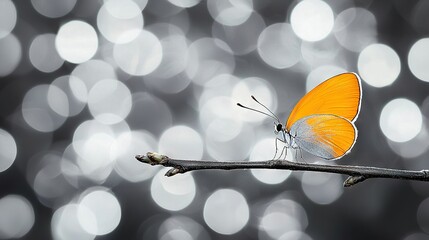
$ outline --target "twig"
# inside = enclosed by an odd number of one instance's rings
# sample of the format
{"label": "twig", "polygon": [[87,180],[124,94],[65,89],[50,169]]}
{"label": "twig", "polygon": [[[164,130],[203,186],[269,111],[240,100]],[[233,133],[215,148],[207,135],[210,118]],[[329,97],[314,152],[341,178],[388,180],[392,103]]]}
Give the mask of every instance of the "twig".
{"label": "twig", "polygon": [[234,162],[204,161],[200,161],[173,159],[155,152],[149,152],[145,155],[137,155],[136,159],[141,162],[153,165],[161,165],[167,167],[172,167],[165,175],[169,177],[181,173],[198,170],[215,169],[227,170],[240,169],[279,169],[297,171],[307,171],[332,173],[348,175],[349,176],[342,185],[345,187],[350,187],[367,179],[374,178],[387,178],[411,180],[425,181],[429,181],[429,170],[412,171],[395,169],[382,168],[362,166],[334,165],[325,165],[293,162],[285,160],[250,161]]}

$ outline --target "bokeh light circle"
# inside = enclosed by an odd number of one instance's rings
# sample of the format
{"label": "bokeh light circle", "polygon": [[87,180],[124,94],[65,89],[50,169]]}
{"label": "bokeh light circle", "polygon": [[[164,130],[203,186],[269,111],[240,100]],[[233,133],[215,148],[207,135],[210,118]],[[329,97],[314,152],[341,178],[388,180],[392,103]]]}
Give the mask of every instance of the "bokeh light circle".
{"label": "bokeh light circle", "polygon": [[31,0],[31,2],[36,11],[40,13],[42,15],[46,17],[53,18],[58,18],[64,16],[70,12],[74,7],[77,1],[78,0]]}
{"label": "bokeh light circle", "polygon": [[[259,161],[272,159],[275,153],[275,137],[274,134],[272,138],[265,138],[258,141],[252,148],[249,159],[251,161]],[[278,170],[264,170],[252,169],[251,172],[254,177],[260,181],[267,184],[278,184],[284,182],[290,175],[292,171]],[[287,160],[293,160],[292,152],[287,148]],[[279,155],[282,150],[283,146],[279,143],[279,150],[277,154]]]}
{"label": "bokeh light circle", "polygon": [[97,120],[105,124],[114,124],[124,120],[131,110],[132,104],[131,92],[126,85],[119,81],[114,79],[104,79],[95,84],[89,93],[88,98],[88,106],[91,113]]}
{"label": "bokeh light circle", "polygon": [[13,2],[9,0],[0,0],[0,39],[8,35],[14,28],[16,24],[17,18],[17,13],[16,8]]}
{"label": "bokeh light circle", "polygon": [[291,25],[287,23],[276,23],[265,28],[260,35],[258,39],[257,48],[259,54],[263,60],[265,62],[272,67],[280,69],[288,68],[296,64],[301,58],[300,46],[301,42],[300,40],[293,32]]}
{"label": "bokeh light circle", "polygon": [[406,159],[414,159],[426,153],[429,148],[429,141],[426,140],[429,138],[429,133],[427,127],[424,122],[422,125],[422,128],[418,134],[412,139],[406,142],[400,142],[388,141],[388,146],[389,144],[390,149],[398,155]]}
{"label": "bokeh light circle", "polygon": [[6,170],[14,163],[17,153],[17,145],[12,135],[6,131],[0,128],[0,172],[2,172]]}
{"label": "bokeh light circle", "polygon": [[334,30],[335,36],[338,42],[345,48],[351,51],[358,52],[362,51],[366,47],[371,44],[375,43],[377,40],[377,23],[376,18],[373,13],[363,8],[350,8],[343,11],[336,17]]}
{"label": "bokeh light circle", "polygon": [[420,227],[424,232],[429,233],[429,198],[425,198],[420,204],[417,210],[417,222]]}
{"label": "bokeh light circle", "polygon": [[236,26],[241,24],[245,22],[250,16],[253,11],[253,0],[207,0],[207,7],[212,18],[216,21],[224,25],[231,26]]}
{"label": "bokeh light circle", "polygon": [[163,55],[163,51],[161,43],[159,39],[152,33],[143,29],[134,40],[124,44],[115,44],[113,54],[114,59],[120,68],[127,73],[131,75],[136,75],[141,76],[146,75],[152,72],[160,65]]}
{"label": "bokeh light circle", "polygon": [[409,52],[408,57],[408,64],[410,69],[414,76],[415,76],[419,79],[426,82],[429,82],[429,55],[425,53],[429,52],[429,38],[423,38],[414,43]]}
{"label": "bokeh light circle", "polygon": [[73,20],[68,22],[60,27],[55,42],[56,48],[59,54],[63,59],[72,63],[81,63],[86,61],[90,59],[94,56],[97,51],[98,47],[98,37],[96,32],[93,27],[89,24],[85,22],[77,20]]}
{"label": "bokeh light circle", "polygon": [[35,215],[33,207],[29,201],[25,198],[21,196],[17,195],[8,195],[0,199],[0,238],[7,239],[15,238],[16,239],[21,238],[27,234],[33,226],[35,221]]}
{"label": "bokeh light circle", "polygon": [[[103,124],[96,120],[83,121],[74,131],[72,146],[77,156],[72,155],[76,163],[72,162],[78,167],[78,174],[83,175],[91,180],[99,183],[103,183],[112,171],[117,157],[119,157],[121,152],[119,151],[121,142],[117,139],[123,134],[128,134],[130,129],[127,123],[123,121],[116,124],[109,125]],[[135,155],[136,153],[131,154]]]}
{"label": "bokeh light circle", "polygon": [[42,132],[49,132],[53,131],[57,129],[65,122],[66,118],[54,111],[51,107],[53,103],[49,101],[55,100],[47,97],[50,90],[54,89],[58,96],[65,96],[64,92],[60,89],[56,87],[52,89],[50,85],[38,85],[29,90],[24,97],[22,105],[22,112],[24,119],[27,123],[30,126],[36,130]]}
{"label": "bokeh light circle", "polygon": [[234,234],[241,230],[247,223],[249,219],[249,207],[247,202],[244,196],[239,192],[232,189],[219,189],[210,195],[206,201],[204,206],[204,210],[203,214],[204,220],[210,228],[218,233],[226,235]]}
{"label": "bokeh light circle", "polygon": [[168,0],[168,1],[176,6],[183,8],[189,8],[194,6],[198,4],[201,0]]}
{"label": "bokeh light circle", "polygon": [[304,232],[300,231],[290,231],[280,236],[279,240],[313,240],[309,235]]}
{"label": "bokeh light circle", "polygon": [[188,159],[193,159],[197,160],[202,158],[204,148],[202,138],[198,132],[191,128],[187,126],[181,125],[176,125],[178,126],[173,126],[164,131],[161,136],[159,142],[159,151],[171,157],[177,158]]}
{"label": "bokeh light circle", "polygon": [[[51,221],[51,230],[53,239],[60,240],[74,240],[78,239],[83,240],[93,240],[96,235],[87,232],[82,226],[79,221],[78,216],[78,210],[81,206],[74,204],[68,204],[61,207],[56,210],[53,215]],[[85,216],[88,218],[87,221],[95,221],[95,215],[93,214]]]}
{"label": "bokeh light circle", "polygon": [[418,106],[413,102],[407,99],[401,98],[400,98],[389,101],[383,108],[381,112],[379,123],[381,129],[384,135],[389,139],[396,142],[405,142],[410,140],[417,136],[420,131],[422,127],[422,121],[423,121],[421,112]]}
{"label": "bokeh light circle", "polygon": [[334,24],[334,19],[333,12],[331,8],[326,2],[318,0],[305,0],[300,2],[296,5],[292,11],[290,19],[291,25],[295,33],[302,39],[308,41],[318,41],[323,39],[329,35],[333,28]]}
{"label": "bokeh light circle", "polygon": [[107,79],[116,79],[117,77],[114,68],[108,63],[104,61],[100,60],[90,60],[80,64],[75,67],[71,74],[70,83],[69,81],[70,88],[74,96],[80,101],[86,103],[88,100],[88,94],[95,84],[102,80]]}
{"label": "bokeh light circle", "polygon": [[341,196],[343,192],[343,180],[341,176],[336,174],[332,174],[313,172],[304,172],[302,176],[302,187],[303,191],[308,198],[312,201],[318,204],[325,205],[330,204],[337,200]]}
{"label": "bokeh light circle", "polygon": [[140,7],[134,1],[130,0],[109,0],[101,7],[97,15],[97,25],[100,32],[106,39],[114,43],[126,43],[131,41],[135,39],[139,34],[143,27],[144,22]]}
{"label": "bokeh light circle", "polygon": [[[186,239],[205,240],[211,240],[210,236],[206,230],[202,225],[191,218],[186,216],[177,215],[173,215],[167,219],[161,224],[159,228],[158,235],[161,239],[166,240],[180,240],[182,236]],[[178,232],[179,236],[176,235]]]}
{"label": "bokeh light circle", "polygon": [[56,70],[61,67],[64,61],[60,56],[55,48],[55,38],[56,38],[55,34],[43,34],[36,37],[32,42],[30,46],[29,52],[29,56],[30,60],[34,67],[38,69],[39,71],[48,73]]}
{"label": "bokeh light circle", "polygon": [[152,181],[150,190],[152,198],[156,204],[165,209],[172,211],[178,211],[183,209],[190,205],[194,199],[196,194],[196,187],[195,182],[193,177],[190,173],[177,175],[172,178],[166,177],[165,174],[167,171],[166,169],[162,169],[155,175]]}
{"label": "bokeh light circle", "polygon": [[[84,230],[91,234],[98,235],[104,235],[109,233],[113,231],[118,225],[120,221],[121,217],[121,207],[118,200],[115,195],[111,192],[103,188],[95,188],[85,191],[80,200],[78,210],[77,212],[78,220]],[[92,214],[95,218],[95,219],[87,217]]]}
{"label": "bokeh light circle", "polygon": [[158,170],[158,169],[148,165],[142,164],[137,161],[130,161],[129,157],[137,154],[138,153],[145,153],[149,151],[157,151],[156,147],[157,143],[154,137],[148,133],[144,131],[133,131],[122,133],[116,140],[116,146],[118,146],[117,153],[117,159],[115,163],[115,169],[118,174],[123,178],[129,181],[133,182],[137,182],[146,180],[154,176]]}
{"label": "bokeh light circle", "polygon": [[270,237],[273,239],[278,239],[282,236],[288,233],[297,231],[301,231],[305,229],[308,224],[308,220],[307,215],[304,208],[298,203],[290,199],[286,198],[282,198],[275,200],[268,205],[265,210],[259,224],[259,229],[265,232]]}
{"label": "bokeh light circle", "polygon": [[[56,112],[61,115],[65,117],[74,116],[78,114],[83,110],[85,106],[85,102],[79,100],[75,95],[72,88],[72,84],[77,80],[76,77],[67,75],[66,76],[62,76],[55,79],[51,84],[48,91],[48,98],[49,106]],[[56,98],[60,94],[61,99]],[[67,111],[64,110],[67,109]]]}
{"label": "bokeh light circle", "polygon": [[257,45],[258,38],[260,34],[266,27],[265,23],[262,17],[254,11],[247,21],[242,24],[238,26],[226,26],[218,23],[214,23],[212,29],[212,35],[226,42],[231,48],[235,55],[242,55],[247,54],[251,52],[256,49]]}
{"label": "bokeh light circle", "polygon": [[392,84],[396,80],[398,76],[401,71],[401,64],[400,59],[397,53],[390,47],[386,45],[382,44],[373,44],[368,46],[359,54],[358,63],[358,70],[361,77],[365,82],[374,87],[384,87]]}
{"label": "bokeh light circle", "polygon": [[233,57],[233,53],[230,47],[226,43],[219,39],[205,37],[197,40],[190,44],[188,51],[189,55],[186,71],[187,76],[195,83],[199,85],[204,85],[214,77],[218,75],[232,73],[235,67],[235,58]]}
{"label": "bokeh light circle", "polygon": [[0,38],[0,77],[6,76],[12,73],[17,67],[21,60],[22,56],[22,50],[20,42],[16,36],[12,34],[8,34],[5,38]]}

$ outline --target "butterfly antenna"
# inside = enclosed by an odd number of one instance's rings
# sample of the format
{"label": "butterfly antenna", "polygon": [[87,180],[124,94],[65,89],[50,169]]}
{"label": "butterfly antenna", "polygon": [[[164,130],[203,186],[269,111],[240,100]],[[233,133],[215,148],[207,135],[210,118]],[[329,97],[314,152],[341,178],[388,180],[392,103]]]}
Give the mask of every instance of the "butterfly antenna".
{"label": "butterfly antenna", "polygon": [[246,109],[260,113],[270,117],[278,121],[279,121],[278,118],[276,118],[264,112],[248,107],[243,105],[239,103],[237,103],[238,106]]}
{"label": "butterfly antenna", "polygon": [[280,122],[279,118],[267,107],[263,104],[258,101],[253,95],[251,95],[252,99],[262,106],[263,107],[268,111],[274,116],[273,118],[277,120],[279,122]]}

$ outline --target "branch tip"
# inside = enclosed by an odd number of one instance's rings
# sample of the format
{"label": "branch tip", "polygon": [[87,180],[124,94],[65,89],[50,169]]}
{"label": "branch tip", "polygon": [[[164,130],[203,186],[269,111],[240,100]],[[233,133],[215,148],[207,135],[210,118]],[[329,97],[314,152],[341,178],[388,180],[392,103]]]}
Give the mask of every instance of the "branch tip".
{"label": "branch tip", "polygon": [[361,175],[352,175],[354,176],[350,176],[344,181],[343,186],[346,187],[350,187],[357,184],[358,183],[362,182],[367,179],[365,178],[367,177],[365,177]]}
{"label": "branch tip", "polygon": [[136,155],[135,157],[138,161],[149,164],[154,165],[162,165],[164,161],[168,159],[169,158],[165,155],[160,154],[155,152],[149,152],[145,155]]}

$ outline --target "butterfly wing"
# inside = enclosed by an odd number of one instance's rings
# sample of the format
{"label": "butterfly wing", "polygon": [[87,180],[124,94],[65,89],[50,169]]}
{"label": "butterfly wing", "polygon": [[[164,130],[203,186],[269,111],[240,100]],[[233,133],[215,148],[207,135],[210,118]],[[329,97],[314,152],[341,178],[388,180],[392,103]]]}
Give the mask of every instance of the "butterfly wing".
{"label": "butterfly wing", "polygon": [[292,111],[286,123],[286,128],[289,132],[293,124],[302,118],[308,116],[315,114],[330,114],[343,117],[351,122],[354,122],[358,115],[360,109],[361,97],[361,84],[360,79],[356,73],[344,73],[333,77],[320,84],[305,95],[296,105]]}
{"label": "butterfly wing", "polygon": [[299,147],[316,156],[329,160],[334,160],[342,157],[350,151],[356,141],[357,135],[357,130],[352,122],[345,118],[334,115],[325,114],[312,115],[300,119],[292,125],[290,133]]}

